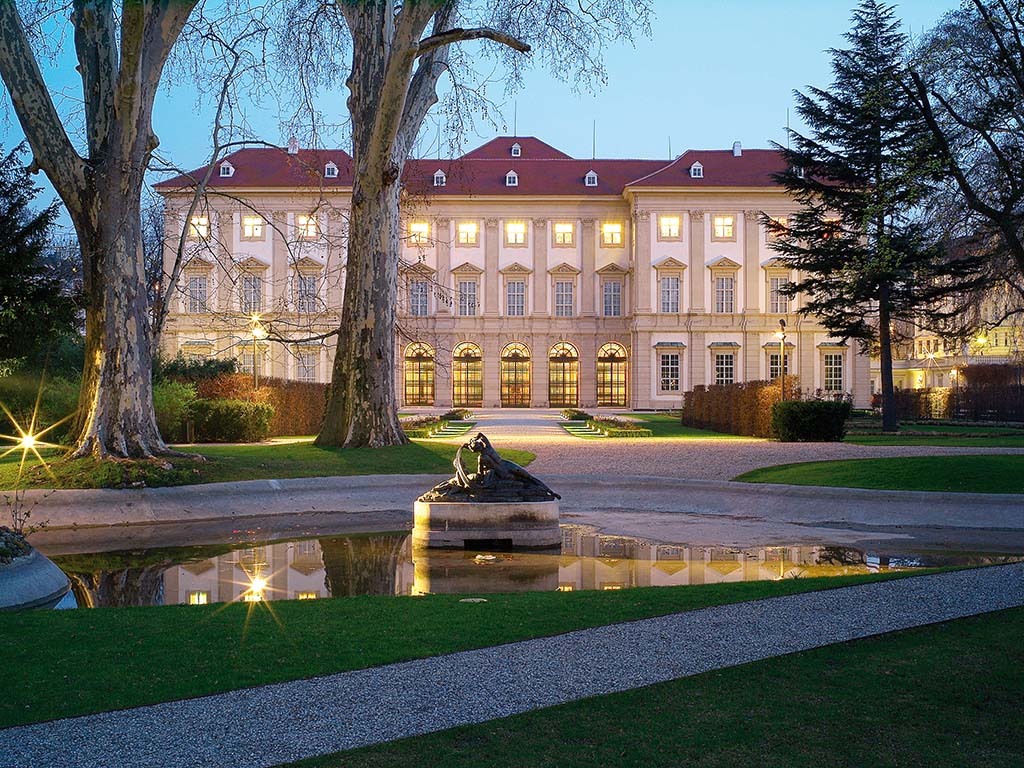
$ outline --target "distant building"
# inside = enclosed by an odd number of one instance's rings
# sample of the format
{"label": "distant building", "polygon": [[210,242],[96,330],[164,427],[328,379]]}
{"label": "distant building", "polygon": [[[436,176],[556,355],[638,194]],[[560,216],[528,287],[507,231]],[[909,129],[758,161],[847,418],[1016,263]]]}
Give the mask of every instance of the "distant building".
{"label": "distant building", "polygon": [[[673,160],[574,159],[533,137],[499,137],[455,159],[410,159],[404,179],[400,321],[396,337],[400,398],[404,406],[672,408],[692,386],[775,378],[784,366],[806,389],[851,394],[859,406],[870,402],[869,360],[852,345],[834,340],[822,326],[795,313],[801,302],[779,292],[795,276],[776,259],[760,215],[786,219],[798,206],[770,176],[786,168],[776,151],[742,149],[688,151]],[[294,340],[330,331],[337,325],[343,294],[344,264],[352,176],[351,157],[341,150],[242,149],[219,163],[211,177],[209,195],[188,222],[189,254],[162,340],[166,354],[237,356],[243,369],[283,378],[328,381],[334,346],[310,341],[287,345],[252,338],[254,322]],[[166,232],[174,244],[184,225],[193,183],[207,168],[156,185],[167,201]],[[784,356],[776,335],[780,319],[787,322]],[[175,250],[169,246],[165,260],[169,271]]]}

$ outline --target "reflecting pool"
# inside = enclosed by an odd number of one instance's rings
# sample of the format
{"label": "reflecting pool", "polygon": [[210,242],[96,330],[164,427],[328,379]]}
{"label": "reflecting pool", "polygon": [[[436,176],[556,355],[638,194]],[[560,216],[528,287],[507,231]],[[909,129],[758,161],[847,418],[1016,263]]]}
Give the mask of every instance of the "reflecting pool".
{"label": "reflecting pool", "polygon": [[359,595],[407,595],[536,591],[612,590],[650,586],[674,586],[857,574],[945,565],[978,565],[1020,560],[1020,556],[981,554],[884,554],[837,546],[768,546],[743,549],[659,543],[637,538],[609,535],[586,526],[563,525],[561,548],[548,552],[490,552],[414,549],[408,531],[333,535],[271,541],[234,541],[223,544],[51,556],[71,579],[72,592],[59,607],[81,607],[180,604],[325,598]]}

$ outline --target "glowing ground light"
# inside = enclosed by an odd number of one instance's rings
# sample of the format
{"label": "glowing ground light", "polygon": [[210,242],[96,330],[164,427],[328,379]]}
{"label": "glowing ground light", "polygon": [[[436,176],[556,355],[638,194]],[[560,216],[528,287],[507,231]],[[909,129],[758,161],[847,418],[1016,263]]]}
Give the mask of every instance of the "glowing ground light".
{"label": "glowing ground light", "polygon": [[39,408],[38,399],[28,427],[23,427],[12,413],[4,404],[0,402],[0,408],[7,419],[14,427],[17,434],[13,435],[0,434],[0,440],[9,441],[12,445],[0,453],[0,460],[17,451],[21,451],[18,474],[18,478],[20,482],[29,453],[33,454],[51,478],[55,478],[46,461],[39,451],[40,448],[60,448],[61,446],[41,440],[42,437],[71,418],[70,415],[37,432],[36,423]]}

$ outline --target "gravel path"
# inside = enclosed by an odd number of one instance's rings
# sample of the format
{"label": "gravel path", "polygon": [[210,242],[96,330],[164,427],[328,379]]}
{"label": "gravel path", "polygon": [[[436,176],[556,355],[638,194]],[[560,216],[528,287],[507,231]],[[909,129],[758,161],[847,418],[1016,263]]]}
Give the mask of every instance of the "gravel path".
{"label": "gravel path", "polygon": [[[497,718],[588,697],[622,691],[725,667],[882,633],[1024,605],[1024,565],[1016,564],[843,588],[706,609],[382,667],[141,708],[0,731],[0,767],[46,766],[118,768],[122,766],[216,766],[220,768],[265,766]],[[466,604],[466,611],[478,611],[486,621],[487,604]]]}

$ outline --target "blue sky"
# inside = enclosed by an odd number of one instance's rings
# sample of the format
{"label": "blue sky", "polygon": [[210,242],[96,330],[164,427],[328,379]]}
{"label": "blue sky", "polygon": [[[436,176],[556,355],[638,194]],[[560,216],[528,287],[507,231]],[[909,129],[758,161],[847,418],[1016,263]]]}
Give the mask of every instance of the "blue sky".
{"label": "blue sky", "polygon": [[[514,112],[518,135],[536,135],[573,156],[590,157],[595,120],[598,157],[668,158],[670,137],[674,155],[688,148],[727,148],[737,139],[746,147],[765,147],[770,140],[784,142],[787,110],[793,107],[792,91],[809,85],[827,86],[832,78],[826,48],[843,45],[842,34],[848,27],[852,0],[655,0],[657,17],[651,38],[638,40],[636,46],[610,45],[605,59],[610,81],[595,95],[574,95],[569,88],[539,69],[527,75],[522,92],[503,103],[504,133],[512,133]],[[163,93],[154,115],[154,127],[161,141],[161,150],[179,166],[194,167],[203,164],[208,153],[211,110],[197,106],[189,85],[185,83]],[[904,0],[896,10],[915,37],[958,4],[955,0]],[[285,142],[274,109],[248,106],[250,124],[266,141]],[[48,75],[55,86],[72,89],[78,87],[68,49]],[[21,140],[21,130],[10,112],[0,129],[5,147]],[[465,137],[464,146],[472,147],[497,134],[492,130],[481,135]],[[334,95],[339,116],[344,112],[344,94]],[[797,116],[791,112],[792,127],[800,129]]]}

